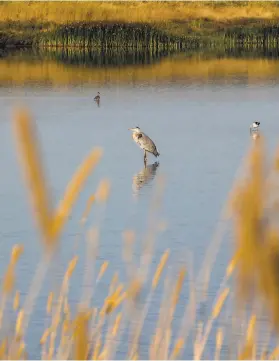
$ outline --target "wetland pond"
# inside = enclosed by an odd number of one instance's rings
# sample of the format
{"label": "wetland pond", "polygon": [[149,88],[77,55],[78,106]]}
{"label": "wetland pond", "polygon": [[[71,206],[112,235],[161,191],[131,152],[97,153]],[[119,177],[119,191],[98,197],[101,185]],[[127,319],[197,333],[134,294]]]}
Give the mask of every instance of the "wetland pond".
{"label": "wetland pond", "polygon": [[[186,304],[189,300],[189,287],[193,283],[197,290],[202,287],[207,273],[204,265],[210,266],[207,305],[209,314],[212,303],[233,253],[232,232],[228,224],[220,245],[214,245],[212,254],[207,257],[207,250],[214,240],[214,231],[225,223],[220,215],[239,168],[253,141],[249,133],[249,125],[256,120],[261,121],[261,133],[265,138],[269,151],[274,151],[279,139],[279,59],[274,55],[225,52],[219,55],[213,52],[168,54],[99,54],[59,50],[47,51],[18,50],[0,53],[0,104],[1,108],[0,145],[2,175],[0,179],[0,228],[1,236],[0,275],[5,273],[13,244],[24,244],[24,252],[18,264],[16,275],[16,287],[24,298],[42,256],[43,249],[32,213],[17,156],[11,121],[13,109],[19,105],[27,106],[36,122],[47,180],[54,204],[62,197],[67,184],[82,160],[94,146],[102,147],[104,151],[102,159],[88,180],[75,205],[65,228],[48,274],[42,286],[31,317],[27,338],[29,356],[32,360],[40,357],[40,338],[47,324],[46,305],[49,292],[59,288],[69,260],[76,254],[80,258],[71,280],[68,301],[73,313],[85,288],[91,287],[84,280],[84,271],[88,254],[87,247],[87,231],[94,227],[100,227],[97,255],[95,249],[95,277],[104,260],[110,263],[94,293],[94,306],[101,307],[114,273],[118,272],[120,282],[126,282],[131,276],[123,260],[123,230],[134,230],[136,235],[133,253],[135,265],[139,265],[143,243],[146,256],[141,262],[146,261],[151,254],[148,285],[165,250],[169,248],[170,254],[165,273],[169,272],[176,278],[180,266],[185,264],[188,273],[173,320],[175,339]],[[149,358],[148,349],[156,325],[161,295],[165,284],[160,283],[157,294],[153,298],[143,327],[144,331],[140,339],[139,358]],[[148,154],[148,167],[144,168],[143,153],[133,141],[128,127],[139,127],[154,140],[160,153],[158,160]],[[100,180],[106,178],[111,181],[111,191],[106,206],[93,204],[86,226],[81,227],[80,221],[88,199],[95,192]],[[116,355],[120,359],[126,357],[127,341],[124,330]],[[10,301],[7,306],[5,330],[9,330],[15,318]],[[207,357],[211,358],[215,343],[215,333],[211,332]],[[100,108],[92,100],[99,90],[101,97]],[[184,358],[191,358],[193,346],[185,348]],[[226,314],[218,323],[227,322]],[[156,241],[152,230],[155,224]]]}

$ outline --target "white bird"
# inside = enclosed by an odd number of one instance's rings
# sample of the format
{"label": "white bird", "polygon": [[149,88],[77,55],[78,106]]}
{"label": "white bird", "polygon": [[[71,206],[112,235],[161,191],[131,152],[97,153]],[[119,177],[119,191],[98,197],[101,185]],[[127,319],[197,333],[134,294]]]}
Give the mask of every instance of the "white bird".
{"label": "white bird", "polygon": [[146,152],[152,153],[155,157],[158,157],[160,155],[157,149],[155,144],[147,135],[143,133],[139,127],[134,127],[136,128],[128,128],[133,132],[132,136],[133,140],[140,146],[140,148],[144,150],[144,163],[146,163],[147,159],[147,154]]}
{"label": "white bird", "polygon": [[250,124],[250,132],[256,130],[258,130],[259,126],[260,126],[260,122],[255,121],[257,122],[253,122],[251,126]]}

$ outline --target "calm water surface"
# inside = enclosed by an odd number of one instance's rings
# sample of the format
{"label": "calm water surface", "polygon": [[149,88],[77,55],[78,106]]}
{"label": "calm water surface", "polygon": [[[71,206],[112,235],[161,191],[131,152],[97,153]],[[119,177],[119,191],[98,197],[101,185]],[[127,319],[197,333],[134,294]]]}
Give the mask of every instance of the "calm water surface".
{"label": "calm water surface", "polygon": [[[87,229],[101,220],[100,241],[96,264],[98,268],[104,260],[108,260],[110,265],[96,292],[94,303],[99,306],[107,293],[107,287],[115,271],[119,272],[120,279],[125,281],[126,273],[122,259],[123,242],[122,233],[124,229],[134,229],[137,234],[135,257],[138,262],[140,247],[140,241],[147,229],[150,203],[159,179],[164,179],[165,185],[160,209],[157,213],[158,219],[167,222],[167,229],[158,235],[151,270],[154,270],[163,252],[169,247],[171,254],[170,265],[175,273],[179,265],[183,263],[188,251],[193,254],[195,276],[199,272],[229,190],[233,183],[235,174],[252,141],[249,134],[249,123],[259,120],[270,150],[274,149],[279,139],[279,79],[276,72],[268,70],[279,69],[279,63],[276,59],[254,60],[254,67],[263,60],[264,72],[253,70],[253,63],[241,58],[243,67],[230,58],[225,71],[218,73],[204,70],[192,77],[188,69],[189,62],[185,61],[183,73],[183,57],[179,57],[179,73],[173,60],[171,73],[165,70],[167,58],[154,64],[126,65],[131,74],[125,73],[125,66],[118,67],[102,66],[99,79],[97,66],[80,64],[68,69],[67,65],[32,56],[32,62],[11,56],[0,60],[0,103],[1,111],[0,134],[1,169],[0,186],[0,228],[1,236],[0,273],[3,274],[8,264],[12,245],[16,243],[24,244],[25,252],[18,266],[16,286],[24,296],[42,255],[42,248],[31,212],[28,198],[17,159],[12,131],[11,116],[14,105],[27,105],[36,120],[49,187],[55,204],[62,197],[65,187],[81,161],[93,147],[100,146],[105,150],[102,160],[88,181],[75,206],[62,238],[57,257],[43,286],[32,317],[28,335],[30,358],[40,358],[39,340],[46,323],[45,309],[48,293],[62,278],[70,258],[78,254],[79,262],[72,281],[69,297],[70,304],[74,311],[81,295],[86,245],[83,233],[77,243],[77,238],[81,232],[79,222],[88,198],[95,191],[101,178],[109,178],[111,182],[111,194],[105,210],[93,207]],[[230,232],[225,237],[212,272],[209,288],[209,298],[215,295],[232,252]],[[142,152],[133,142],[128,128],[138,126],[154,140],[161,155],[158,160],[149,154],[148,168],[144,169]],[[147,358],[148,354],[144,346],[148,344],[157,319],[158,307],[155,302],[147,318],[144,335],[141,339],[141,358]],[[180,321],[184,304],[188,299],[189,293],[185,286],[174,322]],[[98,90],[101,94],[101,106],[97,107],[93,100]],[[198,69],[202,59],[191,59],[191,66]],[[211,69],[218,69],[219,60],[213,57]],[[85,70],[89,73],[90,82],[85,80],[83,75]],[[124,345],[117,357],[125,357]],[[38,68],[49,69],[33,74],[31,64],[35,73]],[[192,357],[188,350],[184,357]],[[46,71],[51,83],[45,79]],[[146,74],[151,74],[149,81]]]}

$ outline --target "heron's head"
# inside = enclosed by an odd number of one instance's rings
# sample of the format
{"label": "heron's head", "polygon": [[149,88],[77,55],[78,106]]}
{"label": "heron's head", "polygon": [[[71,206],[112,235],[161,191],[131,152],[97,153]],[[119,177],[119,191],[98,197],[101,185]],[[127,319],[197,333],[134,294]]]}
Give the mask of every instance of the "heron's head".
{"label": "heron's head", "polygon": [[127,129],[130,130],[134,133],[139,133],[141,131],[139,127],[134,127],[136,128],[131,128]]}

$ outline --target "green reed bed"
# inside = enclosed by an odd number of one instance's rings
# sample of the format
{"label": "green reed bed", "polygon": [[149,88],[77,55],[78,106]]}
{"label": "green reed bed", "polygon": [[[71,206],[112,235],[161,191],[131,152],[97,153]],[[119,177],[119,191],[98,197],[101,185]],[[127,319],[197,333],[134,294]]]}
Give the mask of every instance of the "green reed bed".
{"label": "green reed bed", "polygon": [[241,45],[256,47],[264,47],[277,48],[279,35],[278,26],[275,21],[253,19],[222,22],[223,21],[204,19],[186,19],[182,21],[157,22],[153,24],[130,22],[132,23],[110,22],[83,22],[77,21],[64,24],[60,24],[48,22],[28,21],[23,22],[17,21],[9,21],[0,23],[0,47],[17,46],[50,47],[105,49],[133,49],[137,51],[144,49],[176,50],[195,49],[204,46],[216,48],[221,45],[230,47]]}
{"label": "green reed bed", "polygon": [[263,46],[273,48],[278,48],[279,42],[279,25],[274,25],[272,26],[268,26],[260,28],[246,28],[238,27],[227,31],[224,37],[224,42],[227,44],[241,44],[252,47],[261,47]]}
{"label": "green reed bed", "polygon": [[137,50],[148,48],[151,49],[179,49],[187,47],[189,44],[194,45],[198,43],[194,40],[188,39],[184,37],[172,36],[151,26],[142,24],[72,24],[74,25],[59,26],[52,31],[49,31],[41,34],[37,40],[37,45],[45,47],[74,47],[100,49],[115,48],[120,49],[131,48]]}
{"label": "green reed bed", "polygon": [[36,41],[37,45],[45,47],[50,46],[77,47],[97,49],[102,49],[115,48],[120,49],[131,48],[137,50],[148,48],[151,49],[172,49],[177,50],[198,48],[203,46],[214,47],[222,45],[229,46],[246,45],[244,46],[278,48],[279,28],[277,24],[268,20],[262,21],[257,21],[253,20],[232,22],[225,24],[214,21],[208,21],[204,19],[192,20],[181,23],[172,22],[153,25],[141,23],[120,24],[108,23],[74,23],[70,25],[61,25],[52,27],[52,30],[41,32]]}

